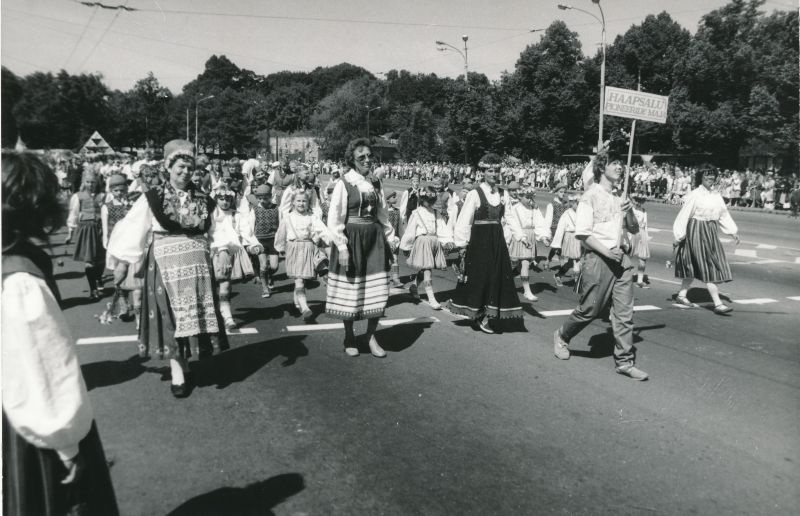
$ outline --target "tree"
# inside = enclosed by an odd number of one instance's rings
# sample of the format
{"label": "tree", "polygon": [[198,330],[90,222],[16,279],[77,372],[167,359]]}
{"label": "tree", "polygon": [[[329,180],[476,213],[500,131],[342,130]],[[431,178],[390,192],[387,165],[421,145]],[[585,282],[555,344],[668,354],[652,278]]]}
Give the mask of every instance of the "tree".
{"label": "tree", "polygon": [[3,66],[2,69],[2,84],[1,88],[2,94],[2,147],[5,148],[13,147],[16,143],[18,132],[16,121],[13,115],[13,111],[14,107],[22,95],[22,88],[20,84],[20,79],[12,72]]}

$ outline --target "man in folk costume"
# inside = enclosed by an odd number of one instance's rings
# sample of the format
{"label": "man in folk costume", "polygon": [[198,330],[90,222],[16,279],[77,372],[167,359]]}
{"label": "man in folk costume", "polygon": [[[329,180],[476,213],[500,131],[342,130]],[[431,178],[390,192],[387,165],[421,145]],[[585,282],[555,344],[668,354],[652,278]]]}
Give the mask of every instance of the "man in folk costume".
{"label": "man in folk costume", "polygon": [[450,311],[473,319],[476,329],[491,334],[495,333],[488,323],[488,318],[522,318],[522,308],[517,294],[508,250],[501,223],[504,214],[506,198],[497,187],[497,177],[500,166],[500,157],[491,153],[481,159],[481,167],[485,169],[484,182],[467,194],[462,210],[456,223],[454,238],[456,247],[466,247],[464,274],[464,282],[458,284],[450,304]]}
{"label": "man in folk costume", "polygon": [[[129,212],[117,225],[109,238],[107,264],[114,272],[115,283],[120,284],[126,276],[128,264],[143,263],[146,268],[140,332],[140,341],[147,349],[156,348],[161,356],[169,359],[172,377],[171,391],[176,398],[189,395],[188,359],[193,352],[208,351],[209,343],[219,350],[228,347],[214,287],[213,269],[207,235],[215,205],[209,196],[196,191],[190,180],[194,163],[192,142],[174,139],[164,146],[164,165],[168,178],[161,188],[152,188],[136,201]],[[152,232],[152,241],[144,253],[147,236]]]}
{"label": "man in folk costume", "polygon": [[603,162],[602,156],[594,161],[593,183],[582,196],[576,211],[575,238],[581,241],[584,248],[579,283],[580,303],[564,324],[554,333],[554,353],[557,359],[566,360],[570,357],[568,346],[572,338],[602,313],[609,303],[614,303],[610,314],[615,343],[614,350],[616,372],[636,380],[648,380],[648,374],[635,367],[635,349],[633,345],[633,266],[625,248],[625,229],[632,233],[639,231],[630,200],[620,198],[612,193],[612,188],[622,179],[623,167],[619,161]]}

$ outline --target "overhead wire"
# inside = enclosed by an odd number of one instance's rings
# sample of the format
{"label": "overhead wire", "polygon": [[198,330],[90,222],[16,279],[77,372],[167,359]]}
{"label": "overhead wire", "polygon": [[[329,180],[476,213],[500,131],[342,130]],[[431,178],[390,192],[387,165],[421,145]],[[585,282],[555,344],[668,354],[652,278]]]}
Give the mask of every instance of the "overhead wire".
{"label": "overhead wire", "polygon": [[96,7],[92,11],[92,13],[88,20],[84,26],[82,31],[71,51],[68,56],[63,62],[62,67],[66,67],[67,64],[74,54],[82,40],[95,16],[98,10]]}
{"label": "overhead wire", "polygon": [[[113,18],[90,51],[78,67],[78,70],[81,70],[91,57],[100,44],[112,27],[122,11],[122,9],[118,9],[115,14]],[[127,4],[130,0],[125,0],[125,7]],[[97,7],[94,8],[97,9]]]}

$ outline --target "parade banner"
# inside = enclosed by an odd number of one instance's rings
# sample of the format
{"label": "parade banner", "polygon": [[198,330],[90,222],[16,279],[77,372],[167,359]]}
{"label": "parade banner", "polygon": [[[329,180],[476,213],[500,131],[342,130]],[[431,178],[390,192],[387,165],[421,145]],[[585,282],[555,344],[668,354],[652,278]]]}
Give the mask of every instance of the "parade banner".
{"label": "parade banner", "polygon": [[639,91],[606,86],[605,91],[605,97],[604,114],[659,123],[665,123],[667,119],[667,114],[669,97],[646,93]]}

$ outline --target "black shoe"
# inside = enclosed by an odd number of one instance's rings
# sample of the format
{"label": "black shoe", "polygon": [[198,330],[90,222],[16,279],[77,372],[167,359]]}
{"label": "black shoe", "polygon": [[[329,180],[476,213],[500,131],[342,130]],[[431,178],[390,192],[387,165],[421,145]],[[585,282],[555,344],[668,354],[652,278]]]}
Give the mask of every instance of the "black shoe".
{"label": "black shoe", "polygon": [[186,382],[182,384],[178,385],[173,384],[170,386],[172,395],[176,398],[184,398],[188,397],[190,389]]}

